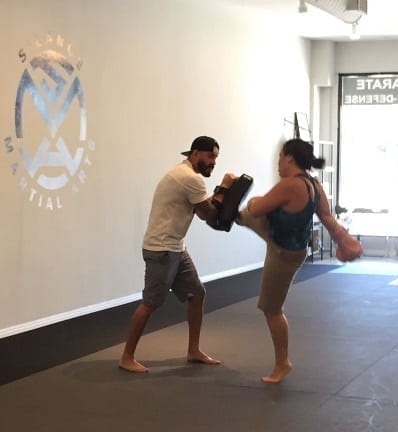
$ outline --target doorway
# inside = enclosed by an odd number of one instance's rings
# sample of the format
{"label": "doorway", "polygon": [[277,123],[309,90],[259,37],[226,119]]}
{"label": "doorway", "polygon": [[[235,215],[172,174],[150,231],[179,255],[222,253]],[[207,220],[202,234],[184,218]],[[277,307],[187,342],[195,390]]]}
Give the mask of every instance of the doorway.
{"label": "doorway", "polygon": [[398,202],[396,198],[398,183],[398,134],[397,130],[398,110],[398,73],[379,73],[377,74],[349,74],[339,75],[339,133],[338,140],[337,187],[336,195],[338,206],[347,210],[347,222],[351,233],[361,238],[369,255],[396,255],[396,239],[398,235]]}

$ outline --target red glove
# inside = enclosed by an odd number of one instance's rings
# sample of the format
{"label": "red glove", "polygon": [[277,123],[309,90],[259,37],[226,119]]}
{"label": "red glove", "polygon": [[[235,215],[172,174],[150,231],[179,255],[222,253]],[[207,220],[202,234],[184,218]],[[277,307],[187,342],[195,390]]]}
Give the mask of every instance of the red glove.
{"label": "red glove", "polygon": [[336,250],[336,256],[341,262],[351,261],[362,256],[363,250],[361,243],[349,234],[344,228],[340,226],[332,236],[331,234],[332,239],[336,242],[338,246]]}

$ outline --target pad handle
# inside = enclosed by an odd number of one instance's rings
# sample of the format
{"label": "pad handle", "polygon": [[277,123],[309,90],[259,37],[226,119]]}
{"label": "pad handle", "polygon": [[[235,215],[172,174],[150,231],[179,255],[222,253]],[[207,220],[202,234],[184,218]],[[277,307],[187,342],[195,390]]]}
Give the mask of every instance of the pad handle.
{"label": "pad handle", "polygon": [[239,206],[241,202],[247,194],[253,183],[253,178],[246,174],[242,174],[239,178],[235,180],[229,189],[224,192],[224,198],[222,204],[218,210],[217,218],[215,223],[211,223],[207,222],[208,225],[217,230],[229,232],[233,223],[237,216],[239,211]]}

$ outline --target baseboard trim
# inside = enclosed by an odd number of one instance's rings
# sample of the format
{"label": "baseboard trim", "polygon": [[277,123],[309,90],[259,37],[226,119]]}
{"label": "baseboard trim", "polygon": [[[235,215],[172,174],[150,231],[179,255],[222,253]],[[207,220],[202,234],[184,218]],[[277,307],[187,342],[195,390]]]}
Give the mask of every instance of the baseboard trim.
{"label": "baseboard trim", "polygon": [[[62,314],[55,316],[64,320],[49,325],[48,320],[38,322],[42,327],[0,339],[0,385],[16,380],[40,371],[90,354],[125,342],[130,321],[132,315],[140,303],[140,293],[110,302],[101,303],[90,308],[82,308],[75,311],[84,314],[70,319],[71,315]],[[262,264],[259,268],[244,272],[238,273],[238,269],[202,277],[207,293],[204,308],[205,314],[258,295],[262,274]],[[186,305],[182,305],[174,295],[170,294],[162,307],[158,309],[145,328],[145,334],[182,322],[186,320]],[[335,269],[340,266],[332,265],[322,265],[304,264],[295,278],[294,283],[303,281]],[[93,312],[93,308],[107,308]],[[118,305],[126,301],[129,303]],[[254,265],[249,268],[258,266]]]}
{"label": "baseboard trim", "polygon": [[[29,331],[68,320],[104,310],[141,300],[142,296],[141,292],[131,295],[103,302],[61,313],[32,321],[0,329],[0,339]],[[201,277],[201,281],[205,283],[232,276],[258,269],[263,266],[263,262],[226,270],[225,271],[212,274]]]}
{"label": "baseboard trim", "polygon": [[13,326],[6,328],[0,330],[0,339],[6,337],[15,335],[64,321],[97,312],[139,300],[143,297],[140,292],[132,295],[84,307],[36,320]]}
{"label": "baseboard trim", "polygon": [[203,283],[207,283],[208,282],[233,276],[243,273],[249,272],[253,270],[256,270],[263,267],[264,263],[263,260],[262,262],[256,263],[249,265],[236,268],[230,269],[226,271],[220,272],[213,274],[205,276],[203,276],[200,278]]}
{"label": "baseboard trim", "polygon": [[[132,315],[140,303],[141,293],[84,308],[77,309],[66,314],[60,314],[44,320],[40,320],[12,329],[24,332],[0,338],[0,385],[13,381],[43,370],[125,342],[130,321]],[[205,313],[207,313],[257,295],[261,276],[261,269],[238,273],[236,269],[227,272],[218,275],[211,275],[201,278],[209,282],[204,283],[207,292],[205,306]],[[164,304],[154,315],[146,326],[145,333],[149,333],[186,320],[186,306],[182,305],[174,295],[169,295]],[[33,329],[33,324],[39,328]]]}

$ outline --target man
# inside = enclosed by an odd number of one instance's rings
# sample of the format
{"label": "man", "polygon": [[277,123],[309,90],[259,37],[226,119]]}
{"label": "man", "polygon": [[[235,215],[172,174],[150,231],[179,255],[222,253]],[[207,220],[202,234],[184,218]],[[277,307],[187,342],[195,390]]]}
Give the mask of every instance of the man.
{"label": "man", "polygon": [[149,318],[156,309],[162,305],[171,289],[180,301],[188,301],[188,315],[189,337],[187,356],[187,361],[204,363],[210,365],[218,365],[220,361],[209,356],[200,350],[199,342],[203,313],[203,305],[205,294],[205,289],[200,281],[194,265],[184,246],[184,238],[195,214],[206,222],[214,223],[217,216],[217,204],[222,202],[224,190],[231,186],[235,177],[231,174],[225,174],[221,185],[217,186],[212,197],[207,195],[203,177],[209,177],[213,171],[219,151],[219,145],[215,139],[205,136],[200,136],[193,141],[190,150],[182,153],[187,159],[167,172],[158,184],[154,195],[147,229],[143,242],[143,256],[146,266],[143,299],[133,315],[131,321],[129,333],[123,353],[119,362],[119,367],[130,372],[148,372],[148,368],[136,361],[135,354],[137,345]]}

